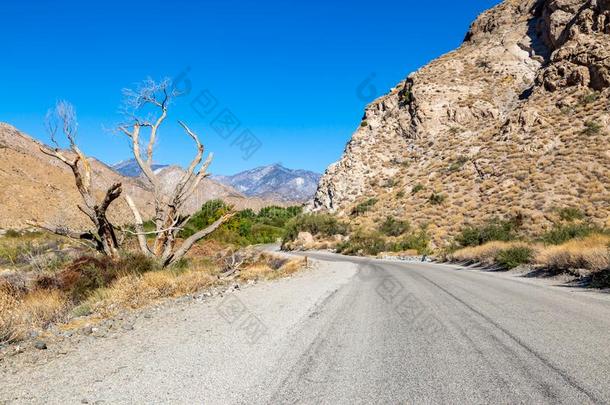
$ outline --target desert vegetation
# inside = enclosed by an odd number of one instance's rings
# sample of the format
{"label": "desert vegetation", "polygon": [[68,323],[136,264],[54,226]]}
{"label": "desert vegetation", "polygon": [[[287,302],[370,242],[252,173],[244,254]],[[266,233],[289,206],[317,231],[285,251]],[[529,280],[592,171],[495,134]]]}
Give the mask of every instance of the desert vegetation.
{"label": "desert vegetation", "polygon": [[543,270],[548,274],[569,274],[580,277],[588,277],[595,286],[608,286],[610,267],[610,230],[601,228],[591,224],[580,210],[573,208],[556,209],[556,220],[551,228],[542,234],[535,237],[528,237],[520,233],[520,222],[513,219],[506,221],[494,219],[478,226],[466,226],[455,239],[455,243],[445,255],[451,261],[467,263],[479,263],[486,266],[498,266],[502,268],[509,269],[524,265]]}
{"label": "desert vegetation", "polygon": [[[246,282],[273,279],[292,274],[305,266],[302,259],[289,259],[245,246],[233,244],[224,240],[227,235],[232,235],[236,224],[227,223],[218,235],[198,242],[185,258],[167,269],[157,259],[142,254],[135,249],[124,251],[115,259],[78,244],[69,238],[40,233],[7,236],[0,238],[0,261],[6,269],[0,275],[0,344],[14,342],[24,339],[33,331],[44,329],[55,323],[65,323],[85,316],[93,322],[113,316],[122,311],[135,309],[149,305],[161,299],[193,294],[201,290],[223,286],[232,281]],[[268,218],[275,207],[266,211],[260,218]],[[126,241],[125,247],[138,242]],[[235,240],[235,234],[226,240]]]}
{"label": "desert vegetation", "polygon": [[[37,232],[6,231],[0,238],[0,332],[0,344],[24,339],[31,330],[47,328],[51,324],[85,316],[96,318],[111,316],[119,311],[138,308],[160,299],[194,293],[202,289],[225,285],[232,280],[251,281],[275,278],[293,273],[304,266],[301,259],[290,260],[255,249],[251,245],[276,242],[293,226],[294,220],[302,214],[301,207],[266,207],[257,212],[248,209],[239,211],[220,200],[207,200],[195,214],[184,209],[185,202],[205,177],[213,155],[207,155],[198,135],[186,123],[179,121],[180,127],[194,143],[194,157],[174,184],[162,183],[157,172],[153,168],[154,156],[161,128],[169,116],[169,109],[177,93],[169,79],[158,82],[148,79],[134,90],[125,90],[124,120],[117,131],[127,137],[136,161],[152,191],[150,204],[154,209],[152,217],[144,218],[138,206],[120,183],[111,184],[102,195],[90,160],[78,146],[78,123],[75,109],[69,102],[61,101],[47,114],[46,127],[55,148],[40,146],[40,150],[70,169],[80,197],[80,202],[66,208],[85,213],[90,223],[89,229],[80,230],[70,229],[60,221],[55,224],[31,222]],[[114,224],[107,214],[109,208],[122,197],[133,214],[133,222],[125,224]],[[61,147],[60,134],[68,148]]]}

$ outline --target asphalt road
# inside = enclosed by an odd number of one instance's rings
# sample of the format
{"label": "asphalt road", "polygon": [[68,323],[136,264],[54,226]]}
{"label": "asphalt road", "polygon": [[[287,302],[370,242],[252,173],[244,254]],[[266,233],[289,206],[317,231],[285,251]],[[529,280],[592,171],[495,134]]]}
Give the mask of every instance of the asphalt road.
{"label": "asphalt road", "polygon": [[393,263],[312,253],[307,255],[318,260],[316,268],[290,279],[258,285],[200,303],[190,303],[136,322],[134,330],[114,338],[85,340],[76,350],[60,358],[24,370],[7,370],[1,375],[0,402],[41,403],[174,403],[365,404],[430,403],[480,404],[530,403],[569,404],[610,403],[610,298],[608,294],[555,286],[539,281],[427,263]]}

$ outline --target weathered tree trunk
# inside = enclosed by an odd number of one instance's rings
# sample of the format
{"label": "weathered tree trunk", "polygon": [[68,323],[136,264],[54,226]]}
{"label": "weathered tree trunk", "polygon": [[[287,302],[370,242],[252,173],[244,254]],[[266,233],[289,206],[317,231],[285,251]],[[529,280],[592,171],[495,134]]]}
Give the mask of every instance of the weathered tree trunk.
{"label": "weathered tree trunk", "polygon": [[[72,238],[86,240],[94,244],[96,249],[101,253],[113,258],[117,258],[119,254],[119,243],[116,236],[114,227],[107,217],[107,211],[111,203],[121,195],[122,191],[121,183],[114,184],[108,189],[102,202],[98,204],[93,194],[91,185],[92,179],[92,171],[89,162],[76,143],[77,124],[75,111],[68,102],[58,102],[55,109],[47,113],[46,126],[52,141],[57,147],[53,150],[41,147],[42,152],[59,160],[70,168],[74,176],[75,184],[85,205],[77,205],[84,214],[88,216],[96,230],[85,232],[77,232],[69,230],[64,224],[53,226],[38,226],[60,235],[67,236]],[[62,130],[69,143],[71,152],[76,156],[72,159],[68,159],[67,155],[64,155],[55,138],[60,123]]]}
{"label": "weathered tree trunk", "polygon": [[[158,258],[164,266],[169,266],[182,259],[194,243],[214,231],[234,214],[225,215],[213,224],[185,240],[181,245],[177,246],[178,233],[191,217],[181,212],[185,201],[193,194],[201,180],[207,176],[207,170],[212,160],[212,153],[203,162],[204,148],[197,135],[182,122],[178,121],[186,133],[196,143],[196,154],[183,175],[169,194],[164,191],[156,174],[152,168],[154,147],[157,137],[159,128],[166,118],[171,99],[175,95],[171,82],[167,80],[159,84],[149,79],[136,91],[126,91],[127,98],[126,105],[133,106],[135,111],[129,116],[129,122],[119,128],[130,140],[134,157],[144,175],[151,183],[155,198],[155,242],[150,248],[144,236],[141,215],[129,195],[126,199],[134,215],[136,232],[140,248],[144,254]],[[137,117],[136,111],[145,107],[158,109],[157,117]],[[146,140],[142,135],[143,128],[150,131]],[[141,144],[146,144],[144,155],[141,150]]]}

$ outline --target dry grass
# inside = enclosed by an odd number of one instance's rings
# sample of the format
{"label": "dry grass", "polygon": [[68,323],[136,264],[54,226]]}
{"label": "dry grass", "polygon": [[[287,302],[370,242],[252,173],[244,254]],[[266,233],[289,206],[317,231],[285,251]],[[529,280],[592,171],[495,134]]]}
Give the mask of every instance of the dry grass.
{"label": "dry grass", "polygon": [[559,272],[569,271],[577,269],[585,270],[590,273],[598,272],[610,268],[610,236],[604,235],[594,235],[581,239],[572,240],[560,245],[547,247],[539,251],[535,259],[536,263],[544,266]]}
{"label": "dry grass", "polygon": [[610,269],[610,235],[596,234],[582,239],[574,239],[560,245],[552,245],[528,244],[521,242],[505,242],[493,241],[480,246],[464,248],[450,254],[447,258],[452,261],[463,262],[476,262],[486,265],[492,265],[497,263],[497,259],[500,253],[515,248],[531,248],[533,253],[531,264],[543,267],[558,273],[565,272],[577,273],[579,275],[588,275]]}
{"label": "dry grass", "polygon": [[142,275],[130,275],[117,279],[110,287],[97,290],[87,299],[83,305],[89,308],[93,312],[99,313],[104,316],[110,316],[121,310],[140,308],[149,305],[155,301],[164,298],[181,296],[194,293],[205,288],[210,287],[218,283],[218,278],[212,272],[205,269],[195,269],[178,272],[170,271],[157,271],[146,273]]}
{"label": "dry grass", "polygon": [[486,265],[490,265],[495,264],[496,259],[501,252],[513,248],[524,247],[531,246],[522,242],[509,242],[493,241],[479,246],[463,248],[454,252],[448,256],[449,260],[460,262],[477,262]]}
{"label": "dry grass", "polygon": [[278,256],[267,254],[263,254],[259,261],[247,267],[239,273],[239,279],[246,281],[253,280],[257,281],[262,280],[270,280],[288,276],[297,272],[306,266],[306,258],[285,259]]}
{"label": "dry grass", "polygon": [[[0,342],[14,342],[24,339],[30,331],[43,329],[54,323],[67,321],[76,317],[88,316],[89,321],[99,320],[124,311],[148,306],[161,299],[184,296],[218,285],[226,284],[228,279],[219,276],[223,270],[221,258],[215,260],[204,256],[190,257],[185,268],[159,269],[136,257],[128,257],[115,268],[98,258],[85,257],[74,261],[61,271],[38,273],[27,283],[19,278],[27,272],[11,273],[11,278],[5,275],[0,281]],[[254,250],[243,253],[246,258],[244,268],[237,277],[240,281],[277,279],[294,273],[306,266],[305,258],[292,259],[268,253],[259,253]],[[68,275],[78,275],[69,280]],[[80,293],[75,295],[76,288]]]}
{"label": "dry grass", "polygon": [[0,290],[0,342],[6,341],[9,342],[21,340],[25,337],[28,331],[47,327],[51,323],[63,320],[66,316],[69,309],[69,305],[67,297],[59,291],[50,291],[38,290],[19,296],[15,296],[12,292],[5,290]]}

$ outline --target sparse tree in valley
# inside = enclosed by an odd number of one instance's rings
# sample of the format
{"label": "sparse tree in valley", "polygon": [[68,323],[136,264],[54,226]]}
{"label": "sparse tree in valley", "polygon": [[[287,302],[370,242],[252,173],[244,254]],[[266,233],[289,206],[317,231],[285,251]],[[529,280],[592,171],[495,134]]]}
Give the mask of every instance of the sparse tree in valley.
{"label": "sparse tree in valley", "polygon": [[214,156],[210,153],[204,161],[204,147],[201,143],[197,134],[190,129],[184,122],[178,121],[184,131],[195,143],[196,153],[190,164],[178,182],[168,190],[152,167],[154,160],[154,151],[158,136],[159,129],[167,118],[168,109],[173,99],[178,95],[169,79],[158,82],[148,79],[135,90],[124,90],[127,118],[127,122],[119,126],[119,130],[128,137],[135,159],[146,178],[150,182],[154,195],[155,212],[153,220],[155,227],[153,244],[149,245],[143,226],[142,216],[130,196],[126,195],[126,200],[134,215],[136,233],[141,251],[146,255],[155,257],[161,261],[164,266],[169,266],[183,258],[190,248],[198,241],[211,233],[232,217],[233,213],[226,214],[204,229],[194,234],[178,244],[177,235],[191,216],[183,211],[184,203],[196,190],[202,179],[208,175],[207,170]]}
{"label": "sparse tree in valley", "polygon": [[[93,223],[94,229],[83,232],[73,231],[65,224],[44,225],[38,224],[33,225],[40,227],[57,234],[90,242],[101,253],[113,258],[117,258],[119,253],[119,246],[114,227],[107,217],[107,211],[110,205],[121,195],[122,189],[121,183],[114,184],[107,189],[101,202],[95,196],[92,187],[92,169],[88,159],[78,146],[76,142],[78,127],[77,117],[73,106],[65,101],[59,101],[53,109],[48,111],[45,121],[46,129],[55,147],[51,149],[44,147],[40,148],[42,152],[60,161],[69,167],[73,174],[76,186],[81,196],[83,204],[76,205]],[[58,131],[62,132],[69,144],[69,150],[63,151],[60,147],[57,137]]]}

